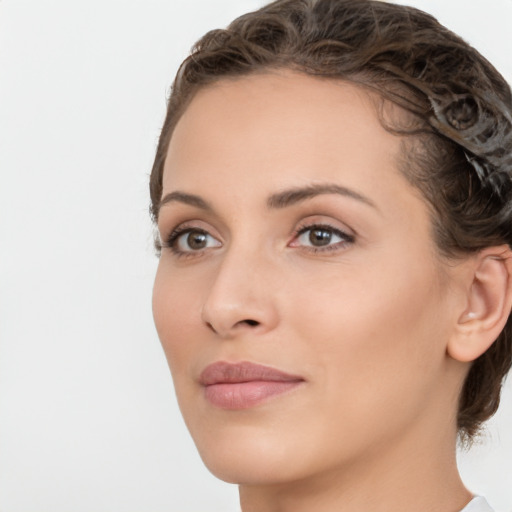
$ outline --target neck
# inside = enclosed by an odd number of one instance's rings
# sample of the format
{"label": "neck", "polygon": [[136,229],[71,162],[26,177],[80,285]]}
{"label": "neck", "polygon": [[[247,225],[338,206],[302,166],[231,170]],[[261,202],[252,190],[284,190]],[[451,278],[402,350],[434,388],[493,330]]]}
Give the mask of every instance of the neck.
{"label": "neck", "polygon": [[346,512],[390,512],[409,512],[413,510],[435,510],[439,512],[453,512],[462,510],[472,497],[461,481],[456,464],[456,436],[453,430],[443,436],[439,430],[429,429],[431,433],[429,437],[419,436],[424,442],[418,443],[418,435],[403,436],[379,450],[372,450],[372,455],[319,474],[298,481],[267,485],[240,485],[240,501],[243,512],[328,512],[335,510]]}

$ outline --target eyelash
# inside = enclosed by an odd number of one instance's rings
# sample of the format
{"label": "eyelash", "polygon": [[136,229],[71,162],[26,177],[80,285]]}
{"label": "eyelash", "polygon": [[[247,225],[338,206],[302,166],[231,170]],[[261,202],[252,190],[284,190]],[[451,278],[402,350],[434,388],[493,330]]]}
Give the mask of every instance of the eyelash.
{"label": "eyelash", "polygon": [[[341,250],[355,242],[355,237],[333,226],[323,223],[313,223],[300,226],[295,231],[293,235],[293,241],[295,241],[302,235],[309,231],[318,230],[328,231],[344,240],[324,247],[306,246],[299,245],[293,246],[312,253],[321,253]],[[206,230],[185,224],[174,229],[166,239],[163,247],[170,249],[173,254],[179,258],[184,258],[197,257],[204,254],[205,250],[189,251],[183,251],[177,248],[177,242],[180,237],[186,234],[193,232],[209,236],[213,236]]]}
{"label": "eyelash", "polygon": [[177,248],[177,243],[178,239],[182,236],[189,233],[194,232],[205,235],[212,236],[205,230],[192,225],[183,224],[174,229],[169,235],[166,239],[163,247],[170,249],[174,256],[181,258],[185,258],[196,257],[205,251],[183,251]]}
{"label": "eyelash", "polygon": [[310,252],[317,253],[336,251],[341,250],[354,243],[355,241],[355,237],[335,227],[325,223],[315,223],[311,224],[306,224],[297,228],[292,239],[297,240],[302,235],[309,231],[320,230],[328,231],[342,239],[343,241],[327,245],[323,247],[308,246],[307,249],[303,246],[297,246]]}

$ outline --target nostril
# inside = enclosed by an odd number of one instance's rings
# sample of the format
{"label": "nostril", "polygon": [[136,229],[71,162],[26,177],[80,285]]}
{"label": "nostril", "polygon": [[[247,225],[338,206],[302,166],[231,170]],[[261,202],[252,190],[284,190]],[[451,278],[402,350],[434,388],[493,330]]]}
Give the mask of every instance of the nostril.
{"label": "nostril", "polygon": [[229,336],[233,334],[232,329],[236,329],[237,327],[241,327],[245,326],[250,328],[259,326],[261,323],[258,321],[251,319],[247,319],[238,321],[234,324],[230,324],[224,327],[221,323],[218,324],[206,321],[204,325],[215,334],[223,336]]}
{"label": "nostril", "polygon": [[213,331],[214,332],[216,332],[215,328],[213,326],[210,322],[206,322],[207,327]]}

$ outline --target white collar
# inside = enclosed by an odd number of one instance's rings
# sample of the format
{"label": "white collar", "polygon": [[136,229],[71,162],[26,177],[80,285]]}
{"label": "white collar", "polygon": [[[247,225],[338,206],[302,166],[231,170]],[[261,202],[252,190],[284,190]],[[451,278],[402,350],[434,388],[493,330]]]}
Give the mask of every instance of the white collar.
{"label": "white collar", "polygon": [[493,509],[489,505],[485,498],[481,496],[476,496],[459,512],[493,512]]}

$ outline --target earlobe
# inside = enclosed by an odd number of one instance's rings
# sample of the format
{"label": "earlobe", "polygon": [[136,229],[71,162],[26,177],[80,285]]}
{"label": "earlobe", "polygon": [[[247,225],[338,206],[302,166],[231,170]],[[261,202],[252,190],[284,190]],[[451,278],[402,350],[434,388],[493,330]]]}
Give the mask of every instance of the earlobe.
{"label": "earlobe", "polygon": [[478,254],[473,263],[472,272],[468,275],[471,280],[467,288],[466,307],[459,317],[453,335],[449,341],[447,349],[450,356],[458,361],[467,362],[475,360],[487,350],[498,337],[504,327],[511,312],[512,304],[512,253],[511,248],[505,245],[485,249]]}

